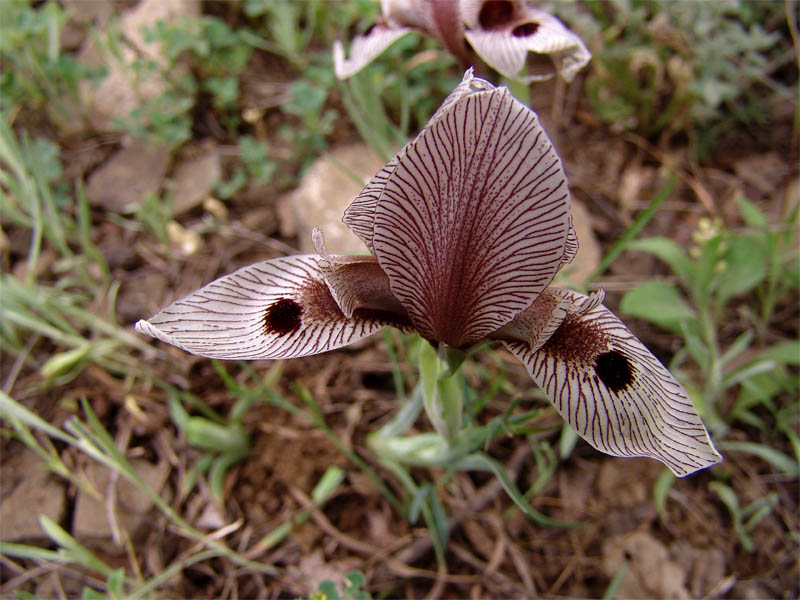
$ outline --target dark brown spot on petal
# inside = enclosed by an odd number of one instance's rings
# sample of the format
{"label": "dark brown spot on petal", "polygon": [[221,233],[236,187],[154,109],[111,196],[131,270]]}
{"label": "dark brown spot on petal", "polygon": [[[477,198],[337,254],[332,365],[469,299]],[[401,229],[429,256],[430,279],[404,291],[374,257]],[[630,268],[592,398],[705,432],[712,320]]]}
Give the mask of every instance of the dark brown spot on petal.
{"label": "dark brown spot on petal", "polygon": [[483,4],[479,13],[478,22],[483,29],[491,29],[501,27],[507,24],[511,19],[513,15],[513,2],[506,0],[486,0]]}
{"label": "dark brown spot on petal", "polygon": [[266,333],[273,334],[280,336],[286,335],[296,330],[301,325],[301,316],[303,312],[303,307],[292,299],[281,299],[276,302],[267,308],[264,315],[264,325]]}
{"label": "dark brown spot on petal", "polygon": [[623,355],[617,351],[612,350],[598,355],[595,362],[595,372],[600,380],[610,389],[615,392],[619,392],[631,384],[633,380],[633,372],[629,360]]}
{"label": "dark brown spot on petal", "polygon": [[608,336],[602,331],[596,323],[582,319],[580,315],[569,314],[543,347],[547,352],[566,362],[578,364],[588,367],[595,364],[595,359],[599,354],[608,350],[609,346]]}
{"label": "dark brown spot on petal", "polygon": [[539,23],[530,22],[528,23],[524,23],[515,27],[512,31],[512,35],[515,37],[525,37],[530,36],[536,33],[539,28]]}

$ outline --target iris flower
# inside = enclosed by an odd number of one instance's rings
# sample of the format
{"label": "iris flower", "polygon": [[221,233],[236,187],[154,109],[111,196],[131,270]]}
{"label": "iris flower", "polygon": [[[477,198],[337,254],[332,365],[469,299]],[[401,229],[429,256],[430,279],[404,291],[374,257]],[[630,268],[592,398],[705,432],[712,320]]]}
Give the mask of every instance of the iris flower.
{"label": "iris flower", "polygon": [[[503,75],[526,83],[548,79],[557,73],[570,82],[575,74],[589,62],[591,55],[579,37],[568,29],[555,17],[548,13],[530,6],[526,0],[381,0],[382,16],[365,34],[356,36],[351,45],[350,58],[346,58],[342,44],[337,41],[333,48],[334,70],[340,79],[348,78],[362,69],[399,38],[413,31],[420,31],[438,38],[448,50],[466,66],[474,63],[474,52],[488,65]],[[525,66],[529,52],[549,56],[550,61],[539,61],[533,66],[534,72],[527,75],[519,74]]]}
{"label": "iris flower", "polygon": [[618,318],[602,305],[602,292],[588,295],[549,286],[556,272],[576,254],[577,242],[570,218],[570,195],[562,164],[533,111],[512,97],[508,90],[473,76],[471,69],[415,139],[406,145],[368,184],[347,209],[343,220],[373,253],[368,256],[329,255],[319,229],[312,234],[318,254],[289,256],[256,263],[220,278],[135,325],[137,330],[200,356],[221,359],[283,359],[311,355],[347,346],[387,326],[417,333],[437,347],[465,350],[487,340],[503,343],[522,363],[565,420],[592,446],[614,456],[648,456],[664,462],[676,475],[683,476],[721,461],[686,391]]}

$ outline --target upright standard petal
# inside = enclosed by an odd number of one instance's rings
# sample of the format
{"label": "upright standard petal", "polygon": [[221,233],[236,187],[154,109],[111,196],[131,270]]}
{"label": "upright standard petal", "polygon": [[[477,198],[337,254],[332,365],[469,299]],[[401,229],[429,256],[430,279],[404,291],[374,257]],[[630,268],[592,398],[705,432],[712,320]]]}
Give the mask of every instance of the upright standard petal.
{"label": "upright standard petal", "polygon": [[387,180],[375,208],[373,250],[390,281],[392,291],[404,306],[417,330],[425,337],[459,348],[469,346],[512,320],[520,312],[529,306],[551,281],[564,256],[569,224],[569,192],[561,163],[534,112],[513,98],[506,88],[468,93],[455,101],[407,147]]}
{"label": "upright standard petal", "polygon": [[581,294],[566,290],[552,291],[579,308],[567,316],[549,340],[536,351],[524,342],[503,342],[525,364],[532,377],[545,392],[562,416],[593,447],[610,455],[624,457],[650,457],[662,461],[678,476],[682,477],[717,463],[721,459],[684,388],[614,314],[595,301]]}
{"label": "upright standard petal", "polygon": [[[568,82],[590,61],[591,54],[577,35],[568,29],[555,17],[545,12],[528,6],[523,2],[489,0],[481,2],[472,1],[462,2],[465,21],[472,27],[465,32],[465,37],[475,51],[487,64],[506,76],[528,83],[549,78],[557,73]],[[549,56],[556,69],[541,65],[538,71],[526,76],[520,76],[529,52]]]}
{"label": "upright standard petal", "polygon": [[136,330],[176,346],[190,353],[209,358],[244,360],[257,359],[282,359],[316,354],[351,344],[387,326],[396,326],[407,329],[407,318],[385,311],[354,308],[349,318],[344,314],[331,294],[315,255],[298,255],[265,261],[248,266],[212,282],[199,290],[172,304],[148,320],[141,320],[136,325]]}
{"label": "upright standard petal", "polygon": [[350,58],[346,58],[342,43],[338,40],[334,42],[333,51],[334,72],[339,79],[346,79],[354,75],[361,70],[397,40],[413,29],[400,26],[390,21],[377,23],[363,35],[359,35],[354,38],[350,48]]}
{"label": "upright standard petal", "polygon": [[[368,183],[359,195],[346,209],[342,220],[365,244],[373,252],[373,237],[375,208],[389,178],[409,147],[413,144],[413,140],[403,147]],[[427,128],[440,119],[453,105],[457,101],[467,95],[480,91],[490,90],[495,88],[490,82],[474,76],[473,69],[469,68],[465,72],[461,82],[445,99],[426,125]]]}

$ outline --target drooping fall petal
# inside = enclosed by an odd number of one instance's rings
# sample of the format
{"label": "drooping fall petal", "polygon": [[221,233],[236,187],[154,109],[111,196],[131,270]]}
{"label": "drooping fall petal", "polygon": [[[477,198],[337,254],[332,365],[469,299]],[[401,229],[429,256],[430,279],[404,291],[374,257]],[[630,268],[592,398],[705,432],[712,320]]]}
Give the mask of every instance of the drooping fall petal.
{"label": "drooping fall petal", "polygon": [[349,319],[342,311],[331,293],[318,264],[319,257],[315,255],[298,255],[264,261],[248,266],[212,282],[199,290],[172,304],[148,320],[137,321],[136,330],[200,356],[211,358],[240,360],[289,358],[314,354],[349,345],[389,325],[408,330],[406,317],[387,311],[354,307]]}
{"label": "drooping fall petal", "polygon": [[333,48],[333,59],[335,75],[340,79],[346,79],[356,74],[397,40],[414,29],[396,24],[390,21],[376,23],[365,35],[357,35],[351,44],[350,51],[350,58],[345,58],[344,48],[340,41],[335,41]]}
{"label": "drooping fall petal", "polygon": [[[468,28],[465,32],[465,37],[477,54],[489,65],[505,76],[528,83],[549,78],[556,74],[561,75],[568,82],[590,61],[591,55],[579,37],[567,28],[552,14],[530,7],[522,0],[461,0],[462,14]],[[539,64],[540,70],[525,76],[520,74],[526,64],[528,52],[548,56],[556,68]]]}
{"label": "drooping fall petal", "polygon": [[569,225],[569,193],[561,163],[534,112],[513,98],[506,88],[469,93],[458,98],[408,146],[387,178],[374,213],[373,250],[390,281],[392,291],[404,306],[417,330],[425,337],[459,348],[472,344],[512,320],[518,313],[527,308],[550,282],[564,257]]}
{"label": "drooping fall petal", "polygon": [[524,363],[532,377],[543,390],[565,420],[588,442],[597,449],[614,456],[654,458],[663,462],[679,477],[718,463],[721,459],[684,388],[615,315],[602,305],[580,305],[588,297],[568,290],[552,290],[580,308],[569,314],[548,341],[535,351],[525,342],[503,342]]}

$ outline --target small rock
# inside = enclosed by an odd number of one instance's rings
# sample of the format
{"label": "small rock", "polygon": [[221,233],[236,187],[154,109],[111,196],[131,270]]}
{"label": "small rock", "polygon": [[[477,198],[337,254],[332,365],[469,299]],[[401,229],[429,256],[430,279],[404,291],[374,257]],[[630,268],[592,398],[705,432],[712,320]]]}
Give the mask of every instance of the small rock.
{"label": "small rock", "polygon": [[[80,490],[76,500],[73,522],[73,535],[80,540],[87,540],[113,551],[120,550],[109,544],[112,534],[105,503]],[[135,537],[148,522],[148,513],[152,506],[152,500],[121,475],[117,480],[116,495],[116,517],[119,528],[127,532],[131,537]],[[131,463],[135,471],[144,482],[158,493],[162,493],[169,471],[169,464],[165,462],[155,465],[143,459],[133,459]],[[95,489],[104,496],[109,492],[110,470],[106,467],[97,463],[92,463],[85,469],[85,475]]]}
{"label": "small rock", "polygon": [[647,532],[637,530],[634,534],[610,537],[603,545],[603,569],[610,579],[627,563],[628,569],[617,591],[616,598],[668,598],[674,600],[689,599],[690,595],[685,586],[685,572],[678,564],[669,559],[669,553],[664,545]]}
{"label": "small rock", "polygon": [[3,499],[0,503],[0,540],[6,542],[46,538],[39,522],[40,515],[45,515],[58,524],[65,511],[64,485],[55,476],[48,472],[42,460],[32,451],[27,449],[5,461],[3,468]]}
{"label": "small rock", "polygon": [[175,170],[170,187],[173,193],[172,204],[172,215],[176,217],[188,212],[200,204],[209,197],[217,181],[221,178],[222,172],[219,154],[215,147],[212,150],[182,162]]}
{"label": "small rock", "polygon": [[160,189],[169,163],[170,154],[168,146],[150,143],[144,140],[135,139],[115,154],[89,177],[86,193],[91,205],[100,206],[112,212],[128,212],[139,209],[148,195],[157,194]]}
{"label": "small rock", "polygon": [[[171,23],[184,16],[195,16],[200,14],[200,0],[143,0],[119,19],[119,35],[125,42],[118,44],[120,56],[112,56],[110,52],[95,45],[86,46],[79,59],[92,66],[105,66],[108,70],[106,77],[97,85],[87,81],[81,84],[81,94],[91,116],[92,126],[98,131],[114,131],[118,129],[114,122],[118,119],[127,119],[132,111],[147,101],[156,98],[167,90],[169,84],[164,73],[153,73],[143,79],[134,67],[136,60],[152,60],[166,69],[167,65],[157,42],[146,43],[141,29],[155,26],[160,21]],[[177,73],[171,72],[169,77],[174,78]]]}
{"label": "small rock", "polygon": [[[315,252],[311,239],[311,230],[316,226],[324,232],[327,248],[331,253],[344,254],[367,254],[367,247],[341,222],[345,208],[358,196],[366,183],[386,164],[371,148],[363,144],[354,144],[337,148],[313,163],[306,173],[300,186],[281,201],[293,207],[297,222],[297,230],[301,252],[308,253]],[[349,170],[364,181],[360,183],[354,181],[345,169]]]}
{"label": "small rock", "polygon": [[189,256],[198,251],[202,244],[202,239],[196,231],[184,228],[181,224],[176,221],[172,220],[167,223],[167,235],[170,245],[176,249],[184,256]]}
{"label": "small rock", "polygon": [[671,557],[686,573],[690,591],[694,598],[707,597],[725,577],[726,565],[726,555],[720,550],[716,548],[700,548],[692,546],[688,541],[678,540],[671,545],[670,552]]}
{"label": "small rock", "polygon": [[228,220],[228,209],[224,203],[216,198],[209,196],[203,200],[203,209],[220,222],[224,222]]}

